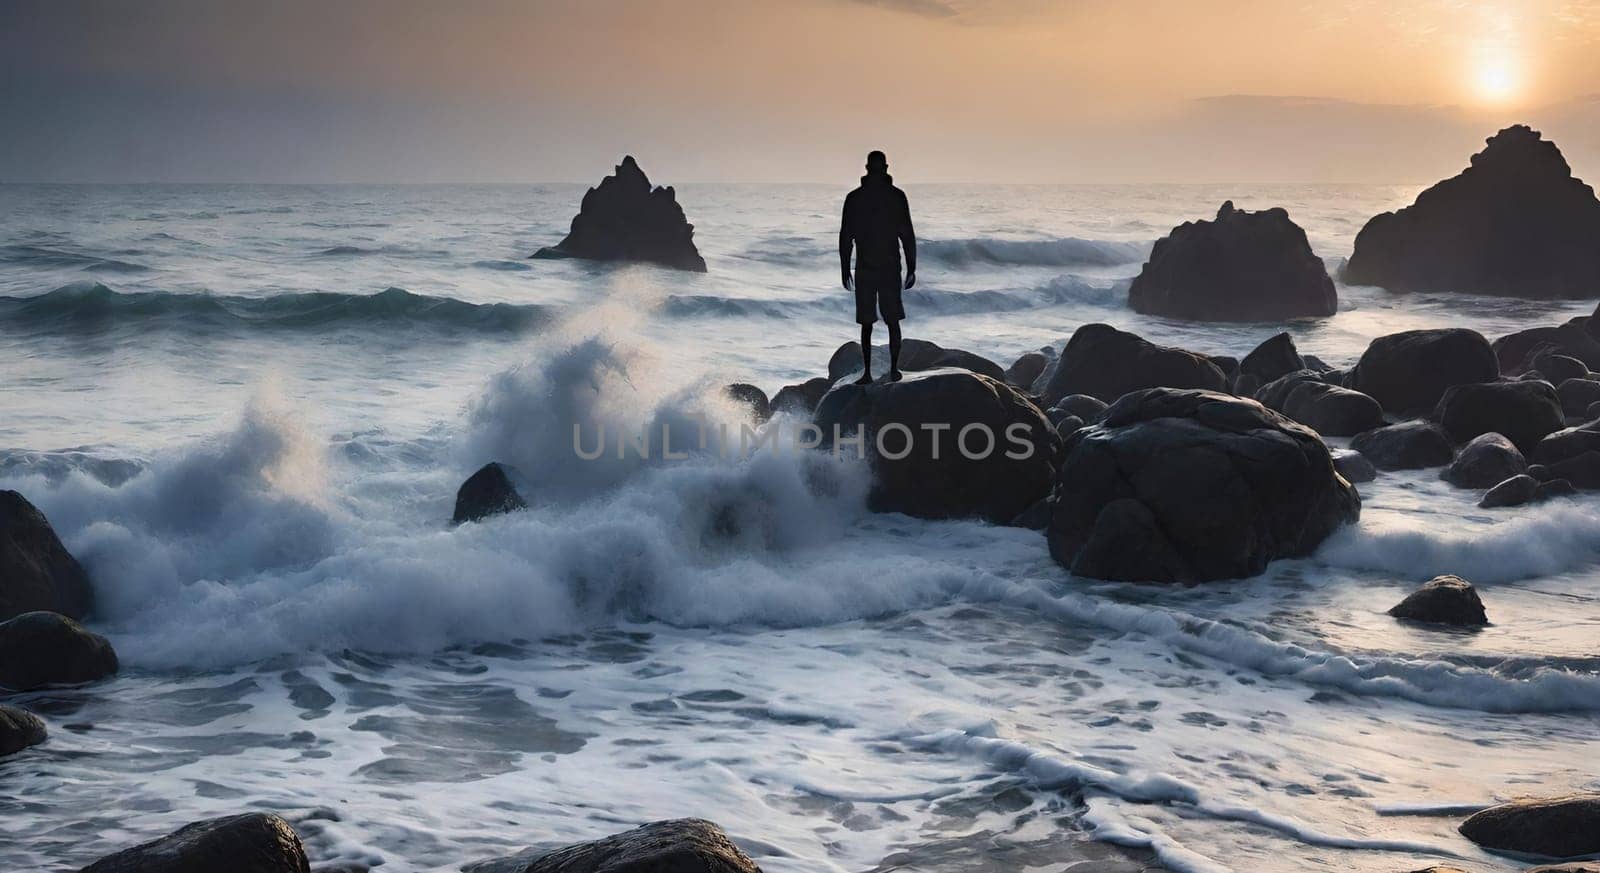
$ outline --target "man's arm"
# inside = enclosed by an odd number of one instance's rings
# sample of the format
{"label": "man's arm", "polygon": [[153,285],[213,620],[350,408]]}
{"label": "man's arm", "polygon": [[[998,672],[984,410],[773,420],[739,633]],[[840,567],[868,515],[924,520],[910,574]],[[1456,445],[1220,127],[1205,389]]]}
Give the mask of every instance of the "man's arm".
{"label": "man's arm", "polygon": [[901,199],[901,216],[899,224],[898,236],[904,252],[907,268],[907,273],[904,287],[908,289],[914,286],[916,279],[916,241],[909,209],[908,201],[902,192]]}
{"label": "man's arm", "polygon": [[839,240],[839,250],[841,265],[841,280],[843,287],[847,290],[852,290],[851,279],[851,260],[853,244],[853,231],[851,225],[851,202],[847,195],[842,213]]}

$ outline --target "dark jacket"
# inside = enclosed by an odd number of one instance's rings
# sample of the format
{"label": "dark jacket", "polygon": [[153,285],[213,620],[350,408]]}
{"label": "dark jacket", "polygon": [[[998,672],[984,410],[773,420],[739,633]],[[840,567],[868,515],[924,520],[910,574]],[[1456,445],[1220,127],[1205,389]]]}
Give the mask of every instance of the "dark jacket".
{"label": "dark jacket", "polygon": [[903,245],[908,272],[916,270],[916,243],[907,199],[904,193],[892,184],[892,177],[886,173],[870,174],[861,177],[861,185],[847,196],[844,204],[839,243],[842,269],[850,270],[852,245],[856,253],[856,272],[880,275],[891,273],[898,277],[901,263],[899,249]]}

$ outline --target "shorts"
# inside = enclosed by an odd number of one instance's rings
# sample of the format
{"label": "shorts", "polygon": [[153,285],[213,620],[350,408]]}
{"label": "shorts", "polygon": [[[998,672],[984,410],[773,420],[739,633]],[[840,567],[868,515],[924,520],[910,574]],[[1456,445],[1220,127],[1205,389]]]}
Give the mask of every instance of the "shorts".
{"label": "shorts", "polygon": [[900,273],[897,269],[893,271],[869,272],[857,271],[855,278],[856,318],[857,323],[867,325],[876,322],[880,313],[885,322],[903,321],[905,314],[902,298],[902,281]]}

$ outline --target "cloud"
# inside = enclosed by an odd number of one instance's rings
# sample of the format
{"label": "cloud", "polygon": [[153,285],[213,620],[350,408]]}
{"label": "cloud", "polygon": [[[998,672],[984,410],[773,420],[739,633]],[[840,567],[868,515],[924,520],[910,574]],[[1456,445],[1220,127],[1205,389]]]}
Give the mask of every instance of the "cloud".
{"label": "cloud", "polygon": [[856,3],[929,18],[941,19],[957,17],[962,11],[941,0],[854,0]]}

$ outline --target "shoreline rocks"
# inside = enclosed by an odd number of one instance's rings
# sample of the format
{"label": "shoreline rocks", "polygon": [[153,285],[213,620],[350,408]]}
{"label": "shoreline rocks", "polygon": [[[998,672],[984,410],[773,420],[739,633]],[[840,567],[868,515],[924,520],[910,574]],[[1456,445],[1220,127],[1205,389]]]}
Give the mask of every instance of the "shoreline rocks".
{"label": "shoreline rocks", "polygon": [[1562,797],[1517,800],[1488,808],[1469,817],[1458,827],[1461,834],[1479,845],[1492,850],[1508,851],[1554,858],[1567,858],[1600,853],[1600,794],[1581,794]]}
{"label": "shoreline rocks", "polygon": [[467,864],[462,873],[760,873],[760,868],[714,823],[702,819],[685,818],[653,822],[596,840],[576,843],[554,850],[529,849],[511,856]]}
{"label": "shoreline rocks", "polygon": [[651,263],[685,271],[706,272],[707,268],[693,241],[693,225],[688,223],[671,187],[653,187],[630,154],[616,166],[614,174],[606,177],[583,197],[579,214],[573,218],[569,234],[557,245],[540,249],[531,257],[541,259],[574,258],[598,261]]}
{"label": "shoreline rocks", "polygon": [[1079,327],[1069,340],[1051,370],[1047,372],[1041,394],[1044,407],[1052,406],[1068,395],[1085,394],[1109,404],[1131,392],[1149,388],[1200,389],[1223,392],[1228,389],[1224,371],[1206,356],[1182,349],[1158,346],[1133,333],[1122,331],[1105,324],[1091,323]]}
{"label": "shoreline rocks", "polygon": [[1531,451],[1546,436],[1564,428],[1565,418],[1557,392],[1547,381],[1525,380],[1458,385],[1446,389],[1431,416],[1452,440],[1459,444],[1489,433],[1499,433],[1523,452]]}
{"label": "shoreline rocks", "polygon": [[87,630],[71,618],[55,613],[35,610],[0,623],[0,686],[16,691],[27,691],[50,686],[79,684],[98,680],[115,674],[119,667],[117,656],[106,638]]}
{"label": "shoreline rocks", "polygon": [[42,742],[47,738],[47,730],[44,722],[35,715],[27,711],[11,705],[0,703],[0,759]]}
{"label": "shoreline rocks", "polygon": [[491,516],[526,509],[528,505],[518,492],[505,467],[497,462],[490,462],[471,475],[458,489],[452,519],[452,525],[480,521]]}
{"label": "shoreline rocks", "polygon": [[1386,612],[1393,617],[1423,623],[1468,627],[1484,626],[1489,622],[1481,600],[1474,587],[1465,580],[1453,575],[1443,575],[1430,580]]}
{"label": "shoreline rocks", "polygon": [[1379,470],[1405,470],[1444,466],[1453,460],[1455,451],[1446,434],[1432,423],[1421,421],[1409,421],[1365,431],[1356,436],[1349,445],[1368,459]]}
{"label": "shoreline rocks", "polygon": [[309,873],[310,865],[299,837],[285,820],[274,814],[256,812],[194,822],[160,838],[119,851],[85,867],[81,873],[243,873]]}
{"label": "shoreline rocks", "polygon": [[1395,415],[1426,412],[1434,409],[1449,388],[1459,385],[1493,382],[1499,378],[1499,363],[1487,340],[1475,331],[1461,327],[1407,331],[1378,337],[1371,342],[1356,364],[1345,376],[1343,385],[1375,398],[1388,413]]}
{"label": "shoreline rocks", "polygon": [[1512,442],[1500,434],[1491,432],[1479,435],[1468,442],[1440,474],[1441,479],[1459,488],[1490,488],[1512,477],[1526,473],[1528,465],[1523,455]]}
{"label": "shoreline rocks", "polygon": [[33,611],[52,611],[74,618],[82,618],[92,609],[93,591],[86,571],[66,549],[43,514],[18,492],[0,489],[0,621]]}
{"label": "shoreline rocks", "polygon": [[[899,368],[904,372],[916,372],[953,367],[969,370],[999,381],[1008,382],[1006,371],[993,361],[965,350],[948,349],[926,340],[906,338],[902,341]],[[831,382],[861,373],[861,347],[859,342],[851,341],[841,345],[830,358],[828,365],[828,377]],[[878,376],[888,373],[890,357],[887,344],[873,347],[872,367]],[[1022,390],[1027,391],[1026,386],[1017,386]]]}

